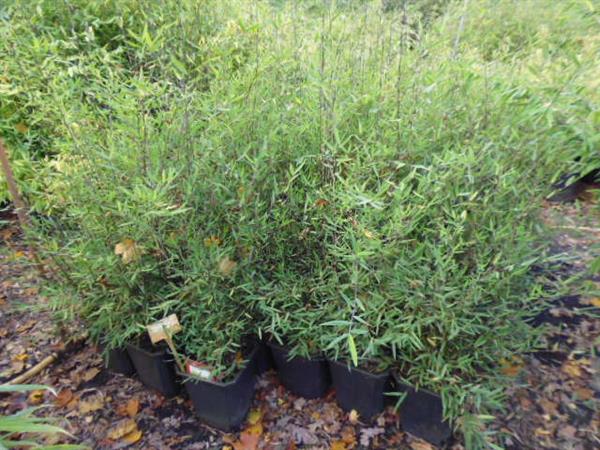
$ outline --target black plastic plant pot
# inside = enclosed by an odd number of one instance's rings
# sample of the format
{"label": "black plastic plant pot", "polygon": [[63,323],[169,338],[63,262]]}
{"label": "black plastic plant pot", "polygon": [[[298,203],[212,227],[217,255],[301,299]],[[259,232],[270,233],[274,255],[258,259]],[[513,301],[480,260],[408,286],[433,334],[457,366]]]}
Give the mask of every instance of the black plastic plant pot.
{"label": "black plastic plant pot", "polygon": [[254,393],[257,375],[257,364],[259,356],[259,347],[256,347],[251,354],[247,364],[233,381],[224,383],[193,378],[179,372],[180,376],[185,378],[184,385],[193,404],[196,414],[202,421],[211,426],[227,432],[238,429],[245,419],[251,406]]}
{"label": "black plastic plant pot", "polygon": [[135,373],[135,369],[127,351],[125,348],[115,348],[108,351],[107,355],[105,355],[105,363],[107,368],[110,372],[117,373],[127,376],[131,376]]}
{"label": "black plastic plant pot", "polygon": [[346,411],[356,410],[363,418],[371,418],[382,411],[385,407],[386,399],[385,393],[390,387],[390,376],[389,371],[376,374],[354,367],[350,367],[346,362],[330,361],[329,366],[338,404]]}
{"label": "black plastic plant pot", "polygon": [[273,360],[281,382],[288,390],[297,395],[309,399],[323,397],[331,385],[331,380],[327,360],[323,358],[306,359],[298,356],[291,358],[287,350],[274,343],[269,343],[273,357]]}
{"label": "black plastic plant pot", "polygon": [[175,396],[179,392],[180,388],[175,375],[175,368],[172,356],[164,349],[156,348],[149,350],[143,348],[136,345],[128,344],[127,349],[129,355],[141,381],[147,386],[155,389],[167,397]]}
{"label": "black plastic plant pot", "polygon": [[443,447],[449,444],[452,437],[452,432],[450,424],[443,420],[443,406],[441,397],[435,393],[422,389],[417,390],[412,387],[402,383],[396,379],[396,388],[397,392],[407,394],[400,406],[400,419],[403,430],[417,437],[425,440],[439,447]]}
{"label": "black plastic plant pot", "polygon": [[263,342],[257,340],[257,344],[256,352],[257,350],[256,361],[256,371],[259,376],[268,371],[274,368],[273,356],[272,356],[270,348]]}

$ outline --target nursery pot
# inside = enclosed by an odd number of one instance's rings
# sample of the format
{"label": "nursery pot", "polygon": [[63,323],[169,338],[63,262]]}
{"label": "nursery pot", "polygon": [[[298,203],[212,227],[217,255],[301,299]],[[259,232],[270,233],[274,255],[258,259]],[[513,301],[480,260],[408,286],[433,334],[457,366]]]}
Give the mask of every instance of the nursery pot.
{"label": "nursery pot", "polygon": [[330,361],[329,366],[338,404],[346,411],[356,410],[363,417],[370,418],[379,413],[384,409],[386,398],[385,393],[389,386],[390,376],[389,371],[378,373],[372,373],[362,369],[354,367],[350,367],[346,362]]}
{"label": "nursery pot", "polygon": [[151,351],[136,345],[128,344],[127,349],[128,353],[141,381],[147,386],[155,389],[167,397],[175,396],[179,391],[180,387],[176,380],[174,363],[171,355],[164,349],[154,347]]}
{"label": "nursery pot", "polygon": [[327,360],[323,357],[309,359],[298,356],[291,358],[288,351],[282,347],[273,343],[269,343],[272,353],[275,366],[282,384],[293,393],[308,399],[321,397],[326,393],[329,388],[331,383]]}
{"label": "nursery pot", "polygon": [[400,406],[400,419],[403,430],[415,436],[425,440],[437,446],[442,447],[448,444],[452,435],[452,431],[449,423],[443,420],[443,406],[441,397],[435,393],[422,389],[417,390],[412,387],[402,383],[395,377],[396,389],[398,393],[406,393],[406,396]]}
{"label": "nursery pot", "polygon": [[257,373],[257,363],[259,355],[259,350],[257,346],[252,352],[246,365],[233,381],[224,383],[192,378],[178,371],[179,375],[185,378],[184,385],[189,396],[193,403],[196,415],[204,422],[211,426],[227,432],[238,428],[244,421],[250,408],[253,398]]}
{"label": "nursery pot", "polygon": [[126,348],[114,348],[109,350],[107,355],[105,355],[105,364],[107,368],[110,372],[117,373],[127,376],[132,376],[135,372],[132,362]]}
{"label": "nursery pot", "polygon": [[272,356],[270,348],[262,341],[256,339],[256,371],[259,376],[268,371],[274,368],[273,356]]}

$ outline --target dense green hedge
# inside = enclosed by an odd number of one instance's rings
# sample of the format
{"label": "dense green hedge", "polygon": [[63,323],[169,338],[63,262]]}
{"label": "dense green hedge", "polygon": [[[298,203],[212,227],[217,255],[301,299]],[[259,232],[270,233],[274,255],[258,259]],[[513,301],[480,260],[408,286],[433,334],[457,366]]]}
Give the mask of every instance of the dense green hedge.
{"label": "dense green hedge", "polygon": [[[82,316],[94,337],[116,347],[143,334],[145,324],[176,312],[185,328],[175,339],[182,353],[211,365],[223,377],[233,373],[242,339],[251,333],[281,341],[302,356],[324,351],[329,357],[393,369],[408,382],[442,393],[446,415],[462,428],[470,448],[484,446],[481,422],[500,402],[498,361],[531,348],[535,335],[523,321],[540,295],[542,280],[533,278],[531,267],[545,258],[537,212],[555,177],[570,171],[583,172],[596,165],[598,96],[594,87],[598,36],[592,33],[599,12],[591,5],[568,1],[540,10],[539,2],[475,1],[465,11],[462,3],[424,2],[420,5],[372,1],[316,2],[245,2],[232,0],[208,2],[17,2],[2,11],[0,55],[6,76],[2,81],[2,126],[22,186],[41,215],[36,230],[56,275],[46,289],[61,320]],[[429,16],[425,5],[437,7]]]}

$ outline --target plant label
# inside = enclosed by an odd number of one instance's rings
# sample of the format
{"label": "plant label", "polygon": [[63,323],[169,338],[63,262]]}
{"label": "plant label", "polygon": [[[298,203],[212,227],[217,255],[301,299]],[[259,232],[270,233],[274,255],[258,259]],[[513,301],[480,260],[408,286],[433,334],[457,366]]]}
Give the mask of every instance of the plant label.
{"label": "plant label", "polygon": [[213,378],[212,373],[208,365],[199,362],[187,360],[186,365],[186,371],[188,374],[201,379],[208,380],[212,380]]}
{"label": "plant label", "polygon": [[181,331],[182,328],[175,313],[154,323],[147,326],[147,330],[152,343],[155,344],[163,340],[170,341],[172,336],[177,332]]}

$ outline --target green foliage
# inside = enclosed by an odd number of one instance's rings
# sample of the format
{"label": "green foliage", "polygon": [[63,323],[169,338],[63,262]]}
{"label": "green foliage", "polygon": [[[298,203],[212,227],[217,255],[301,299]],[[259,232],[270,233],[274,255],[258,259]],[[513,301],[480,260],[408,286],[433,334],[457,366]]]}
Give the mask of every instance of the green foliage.
{"label": "green foliage", "polygon": [[544,280],[533,278],[531,267],[545,259],[537,212],[556,175],[597,167],[597,66],[598,34],[593,32],[599,14],[592,3],[569,1],[542,8],[533,0],[516,9],[513,1],[438,2],[320,1],[49,2],[14,2],[3,15],[0,55],[9,75],[2,82],[2,125],[21,184],[41,212],[36,229],[57,276],[46,288],[60,320],[83,317],[95,339],[115,348],[143,334],[146,324],[176,312],[184,329],[174,337],[180,353],[210,365],[221,380],[234,374],[246,339],[251,333],[283,343],[300,356],[320,354],[365,366],[391,369],[408,382],[441,393],[446,415],[461,427],[469,448],[481,448],[492,438],[481,431],[491,412],[501,407],[503,381],[497,372],[498,360],[531,349],[536,335],[522,319],[532,313]]}
{"label": "green foliage", "polygon": [[[66,444],[58,445],[45,445],[40,443],[40,439],[44,437],[59,434],[69,435],[67,432],[58,426],[54,425],[55,420],[51,418],[41,418],[33,415],[40,408],[28,408],[10,416],[0,416],[0,449],[17,448],[33,448],[45,450],[60,450],[58,449],[71,450],[86,449],[87,447],[79,445],[70,445]],[[24,392],[49,388],[38,385],[12,385],[10,386],[0,386],[0,393],[15,392]]]}

